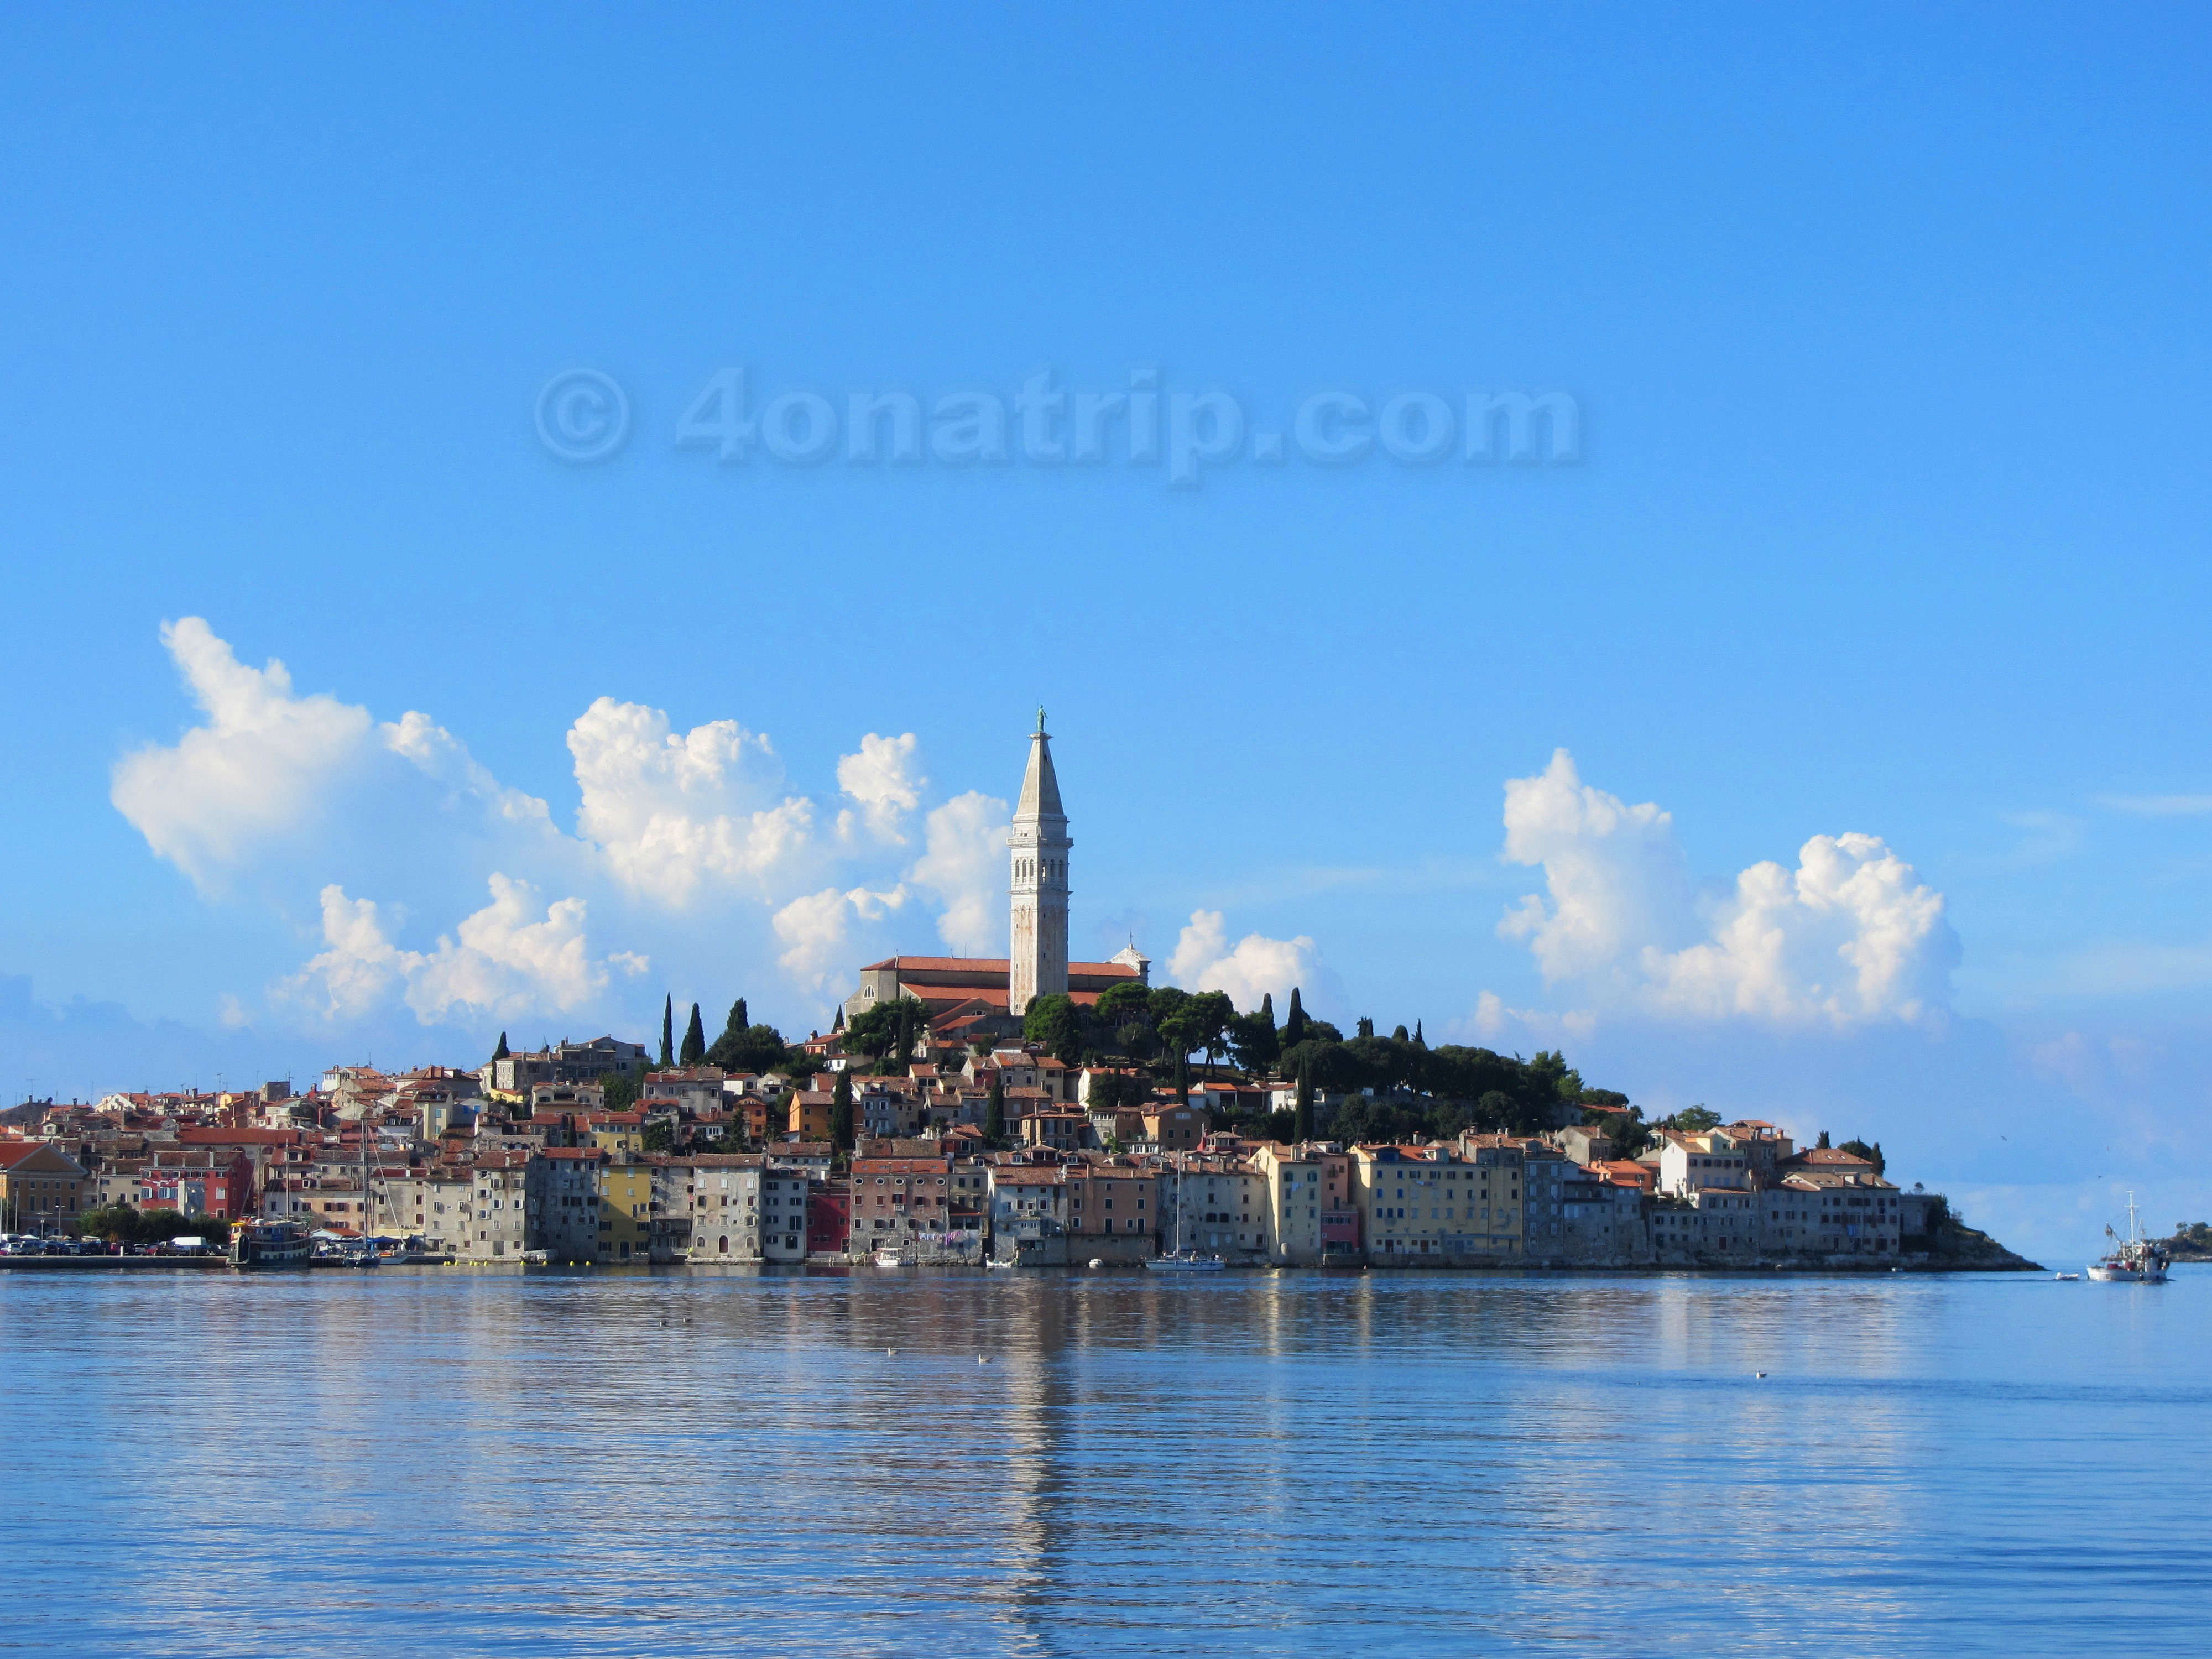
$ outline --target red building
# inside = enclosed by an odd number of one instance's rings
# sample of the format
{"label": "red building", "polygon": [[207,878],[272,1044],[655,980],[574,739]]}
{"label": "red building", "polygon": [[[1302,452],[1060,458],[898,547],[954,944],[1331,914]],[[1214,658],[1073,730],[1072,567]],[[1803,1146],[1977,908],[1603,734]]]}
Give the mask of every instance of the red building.
{"label": "red building", "polygon": [[811,1186],[808,1197],[808,1250],[810,1255],[826,1254],[842,1256],[845,1252],[851,1211],[849,1189],[843,1180],[833,1177]]}
{"label": "red building", "polygon": [[156,1153],[155,1159],[138,1177],[138,1206],[143,1209],[174,1209],[234,1220],[252,1212],[255,1191],[254,1163],[245,1151],[234,1147],[216,1146]]}

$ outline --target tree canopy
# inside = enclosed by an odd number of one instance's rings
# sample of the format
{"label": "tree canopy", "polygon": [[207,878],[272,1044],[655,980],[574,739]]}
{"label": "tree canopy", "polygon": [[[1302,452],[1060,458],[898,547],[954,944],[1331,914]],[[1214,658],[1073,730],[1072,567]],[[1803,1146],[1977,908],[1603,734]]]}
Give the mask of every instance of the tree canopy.
{"label": "tree canopy", "polygon": [[1055,993],[1034,998],[1024,1017],[1024,1035],[1026,1041],[1044,1044],[1053,1054],[1067,1065],[1079,1064],[1084,1050],[1084,1024],[1080,1012],[1070,996]]}

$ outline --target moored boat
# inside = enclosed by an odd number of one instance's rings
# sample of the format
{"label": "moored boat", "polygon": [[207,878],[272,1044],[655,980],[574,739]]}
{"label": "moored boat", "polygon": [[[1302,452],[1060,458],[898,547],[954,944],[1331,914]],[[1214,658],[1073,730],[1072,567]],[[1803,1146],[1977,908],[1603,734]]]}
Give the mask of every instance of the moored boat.
{"label": "moored boat", "polygon": [[313,1246],[306,1230],[294,1223],[279,1221],[258,1223],[241,1222],[234,1225],[228,1258],[234,1267],[306,1267],[310,1265]]}
{"label": "moored boat", "polygon": [[1225,1265],[1219,1255],[1200,1255],[1191,1251],[1178,1251],[1146,1260],[1145,1266],[1150,1271],[1219,1271]]}

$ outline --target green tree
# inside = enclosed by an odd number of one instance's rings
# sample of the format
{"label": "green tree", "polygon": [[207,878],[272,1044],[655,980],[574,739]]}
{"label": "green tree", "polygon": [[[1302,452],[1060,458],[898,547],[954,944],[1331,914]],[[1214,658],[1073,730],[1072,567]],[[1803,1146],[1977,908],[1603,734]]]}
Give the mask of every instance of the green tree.
{"label": "green tree", "polygon": [[[1392,1034],[1392,1040],[1400,1042],[1410,1042],[1411,1039],[1409,1030],[1401,1023],[1395,1027]],[[1372,1036],[1371,1021],[1362,1021],[1362,1036]]]}
{"label": "green tree", "polygon": [[1205,1052],[1210,1070],[1217,1056],[1226,1051],[1229,1030],[1236,1018],[1235,1006],[1226,994],[1219,991],[1206,991],[1193,994],[1185,1006],[1182,1016],[1189,1021],[1197,1040],[1190,1045]]}
{"label": "green tree", "polygon": [[1423,1031],[1421,1020],[1417,1018],[1413,1038],[1413,1042],[1415,1047],[1425,1051],[1427,1047]]}
{"label": "green tree", "polygon": [[987,1143],[994,1148],[1003,1146],[1006,1139],[1004,1082],[995,1075],[988,1086],[983,1132]]}
{"label": "green tree", "polygon": [[1147,1015],[1151,993],[1148,988],[1135,981],[1126,981],[1111,986],[1099,996],[1093,1012],[1102,1024],[1113,1027]]}
{"label": "green tree", "polygon": [[1297,1071],[1293,1133],[1296,1141],[1305,1142],[1315,1139],[1314,1098],[1310,1065],[1302,1065]]}
{"label": "green tree", "polygon": [[511,1058],[507,1033],[503,1030],[500,1034],[496,1048],[491,1058],[495,1060]]}
{"label": "green tree", "polygon": [[661,1031],[659,1060],[659,1069],[670,1069],[674,1064],[672,1010],[672,994],[665,996],[664,1016]]}
{"label": "green tree", "polygon": [[1079,1064],[1082,1053],[1082,1020],[1080,1012],[1071,998],[1064,994],[1050,994],[1034,999],[1024,1017],[1024,1036],[1028,1041],[1044,1044],[1054,1055],[1067,1065]]}
{"label": "green tree", "polygon": [[663,1117],[645,1124],[641,1138],[641,1149],[649,1152],[666,1152],[674,1151],[676,1127],[672,1121]]}
{"label": "green tree", "polygon": [[[1718,1113],[1699,1103],[1677,1112],[1666,1121],[1665,1126],[1682,1133],[1690,1134],[1700,1133],[1720,1126],[1723,1120]],[[1825,1131],[1821,1144],[1826,1145]]]}
{"label": "green tree", "polygon": [[855,1143],[854,1105],[850,1074],[847,1070],[836,1072],[833,1081],[830,1124],[833,1146],[839,1151],[850,1152]]}
{"label": "green tree", "polygon": [[707,1051],[706,1062],[727,1071],[763,1074],[783,1066],[790,1054],[777,1029],[767,1024],[746,1026],[737,1024],[745,1012],[745,1002],[740,998],[732,1009],[730,1024]]}
{"label": "green tree", "polygon": [[1823,1129],[1819,1132],[1816,1142],[1816,1149],[1826,1150],[1831,1148],[1830,1133],[1826,1130]]}
{"label": "green tree", "polygon": [[702,1025],[700,1006],[695,1001],[692,1006],[680,1053],[679,1064],[687,1067],[701,1065],[705,1058],[707,1045]]}
{"label": "green tree", "polygon": [[1877,1176],[1884,1173],[1885,1163],[1878,1143],[1869,1144],[1862,1139],[1855,1138],[1842,1143],[1838,1149],[1865,1159],[1875,1165]]}
{"label": "green tree", "polygon": [[1289,1049],[1306,1040],[1307,1035],[1307,1017],[1302,1006],[1300,989],[1295,986],[1291,992],[1288,1013],[1283,1026],[1280,1039],[1281,1048]]}
{"label": "green tree", "polygon": [[611,1111],[626,1111],[632,1109],[641,1093],[646,1069],[641,1060],[631,1066],[606,1074],[601,1080],[605,1109]]}
{"label": "green tree", "polygon": [[1233,1021],[1229,1037],[1234,1058],[1241,1067],[1255,1072],[1262,1072],[1274,1064],[1280,1055],[1280,1042],[1273,1019],[1271,997],[1266,997],[1260,1009]]}
{"label": "green tree", "polygon": [[901,1042],[902,1029],[908,1042],[927,1024],[927,1006],[915,999],[902,998],[875,1003],[849,1022],[844,1038],[845,1049],[879,1060],[892,1054]]}

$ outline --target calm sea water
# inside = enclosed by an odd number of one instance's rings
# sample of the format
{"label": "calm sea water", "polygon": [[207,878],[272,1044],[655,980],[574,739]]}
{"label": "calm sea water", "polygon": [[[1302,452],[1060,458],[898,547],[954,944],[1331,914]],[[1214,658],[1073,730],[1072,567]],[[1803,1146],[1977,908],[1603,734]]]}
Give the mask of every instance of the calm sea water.
{"label": "calm sea water", "polygon": [[431,1269],[276,1275],[0,1273],[0,1349],[9,1414],[2,1650],[104,1655],[1300,1652],[2198,1655],[2212,1650],[2212,1271],[2186,1268],[2166,1287],[2108,1287],[2014,1276],[1817,1279],[1274,1274],[531,1274]]}

